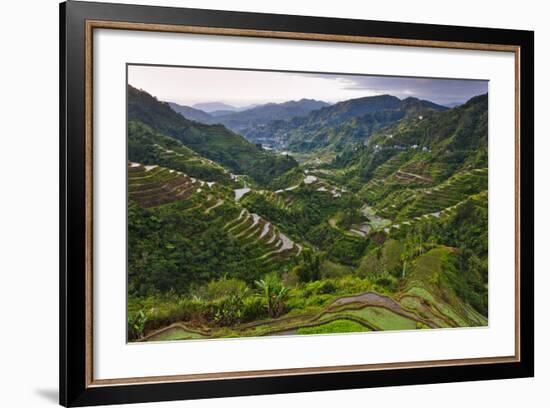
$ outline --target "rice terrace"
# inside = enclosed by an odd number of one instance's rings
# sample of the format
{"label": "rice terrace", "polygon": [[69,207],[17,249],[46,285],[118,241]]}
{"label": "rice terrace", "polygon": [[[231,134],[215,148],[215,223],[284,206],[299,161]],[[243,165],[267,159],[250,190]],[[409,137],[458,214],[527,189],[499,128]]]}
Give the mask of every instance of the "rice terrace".
{"label": "rice terrace", "polygon": [[488,90],[487,81],[381,77],[362,75],[312,74],[137,65],[128,67],[127,179],[128,197],[128,341],[135,342],[404,330],[488,326]]}

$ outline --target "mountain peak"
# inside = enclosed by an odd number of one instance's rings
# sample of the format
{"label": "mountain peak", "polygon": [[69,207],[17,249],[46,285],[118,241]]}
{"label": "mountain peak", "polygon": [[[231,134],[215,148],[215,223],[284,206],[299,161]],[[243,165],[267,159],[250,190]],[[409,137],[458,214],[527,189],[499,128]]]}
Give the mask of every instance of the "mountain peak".
{"label": "mountain peak", "polygon": [[466,101],[465,104],[469,104],[487,102],[488,100],[488,93],[484,93],[473,97]]}
{"label": "mountain peak", "polygon": [[448,107],[441,105],[435,103],[428,100],[420,99],[416,97],[408,97],[402,100],[403,106],[407,109],[415,108],[420,109],[431,109],[440,111],[447,110]]}

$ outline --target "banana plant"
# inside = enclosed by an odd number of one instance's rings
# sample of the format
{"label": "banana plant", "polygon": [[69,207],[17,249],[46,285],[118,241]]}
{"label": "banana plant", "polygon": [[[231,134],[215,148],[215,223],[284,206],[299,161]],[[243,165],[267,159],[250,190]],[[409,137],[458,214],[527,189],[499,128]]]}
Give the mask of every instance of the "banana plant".
{"label": "banana plant", "polygon": [[268,275],[263,279],[255,281],[256,286],[261,290],[262,294],[265,298],[267,303],[268,315],[273,318],[280,316],[284,310],[284,302],[287,296],[289,289],[285,287],[277,276],[273,275]]}

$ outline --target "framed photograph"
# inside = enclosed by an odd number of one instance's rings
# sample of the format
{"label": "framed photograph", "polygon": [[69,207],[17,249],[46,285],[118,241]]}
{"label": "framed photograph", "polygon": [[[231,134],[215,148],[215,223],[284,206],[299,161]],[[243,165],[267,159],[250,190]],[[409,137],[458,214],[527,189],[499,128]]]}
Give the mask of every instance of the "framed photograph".
{"label": "framed photograph", "polygon": [[60,307],[60,404],[78,406],[523,377],[534,376],[533,264],[534,182],[533,154],[534,33],[524,31],[67,1],[60,6],[60,185],[61,198]]}

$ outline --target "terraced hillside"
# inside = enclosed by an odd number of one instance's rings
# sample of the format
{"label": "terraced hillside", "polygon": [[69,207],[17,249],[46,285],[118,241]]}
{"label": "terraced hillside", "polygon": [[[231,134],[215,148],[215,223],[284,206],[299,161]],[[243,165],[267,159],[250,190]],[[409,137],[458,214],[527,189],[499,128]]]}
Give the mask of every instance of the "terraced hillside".
{"label": "terraced hillside", "polygon": [[[314,334],[367,331],[428,329],[478,325],[482,326],[487,324],[487,319],[472,308],[464,305],[455,299],[446,300],[426,289],[422,281],[411,279],[408,287],[401,293],[395,296],[381,295],[373,290],[350,296],[339,296],[335,294],[324,295],[324,306],[314,313],[293,314],[276,319],[268,319],[246,324],[235,325],[230,330],[204,326],[198,327],[192,324],[178,322],[157,330],[152,330],[142,341],[153,341],[215,338],[221,336],[260,336]],[[427,254],[420,262],[414,276],[427,273],[432,270],[422,264],[431,262],[431,254]],[[335,285],[341,285],[345,282],[333,281]]]}
{"label": "terraced hillside", "polygon": [[185,173],[190,176],[209,180],[227,183],[231,183],[230,173],[222,166],[196,153],[177,140],[166,136],[153,130],[152,128],[138,121],[130,121],[128,125],[128,157],[130,161],[150,165],[162,166]]}
{"label": "terraced hillside", "polygon": [[[326,125],[300,141],[315,141],[315,150],[327,140],[344,142],[332,162],[315,156],[317,150],[299,153],[300,166],[288,152],[266,153],[257,146],[242,144],[243,152],[221,148],[234,135],[225,129],[174,118],[168,107],[137,90],[129,90],[135,94],[128,129],[128,328],[131,341],[199,340],[228,337],[295,335],[484,326],[488,325],[488,241],[487,96],[477,97],[465,104],[447,111],[425,101],[381,98],[373,106],[356,101],[311,112],[302,118],[315,118]],[[381,120],[369,123],[368,137],[350,135],[351,125],[367,117]],[[388,109],[399,118],[387,122]],[[321,136],[328,128],[333,134],[326,140]],[[214,139],[209,152],[204,141]],[[252,161],[243,164],[245,155]],[[377,113],[381,105],[385,114]]]}
{"label": "terraced hillside", "polygon": [[138,163],[130,163],[128,171],[128,190],[131,197],[141,206],[145,208],[161,205],[177,200],[183,200],[189,197],[199,189],[200,183],[195,179],[172,169],[162,168],[156,165],[144,166]]}
{"label": "terraced hillside", "polygon": [[[147,235],[139,237],[134,244],[149,246],[149,240],[157,241],[166,239],[164,246],[175,250],[179,244],[187,245],[197,239],[213,237],[214,242],[232,263],[224,265],[221,259],[211,259],[219,268],[209,272],[208,277],[226,273],[236,273],[252,280],[256,276],[246,268],[263,272],[281,268],[287,264],[291,265],[302,250],[302,246],[289,238],[274,225],[257,214],[250,212],[235,200],[234,191],[219,183],[197,179],[175,170],[153,165],[146,165],[130,162],[128,166],[128,188],[131,212],[129,219],[129,231],[141,227],[141,223],[155,219],[154,228],[147,228]],[[180,253],[174,251],[174,270],[185,269],[186,259],[197,259],[191,262],[200,262],[205,254],[197,253],[182,258]],[[141,266],[153,269],[159,263],[167,260],[151,258]],[[178,279],[167,279],[182,288],[188,287],[189,282],[182,282]],[[143,293],[158,289],[158,282],[153,282],[151,288],[144,289]],[[140,253],[140,248],[134,248],[131,241],[129,253]],[[202,242],[198,241],[200,248],[208,246],[213,243],[208,241]],[[141,275],[150,275],[152,270],[142,269]]]}

